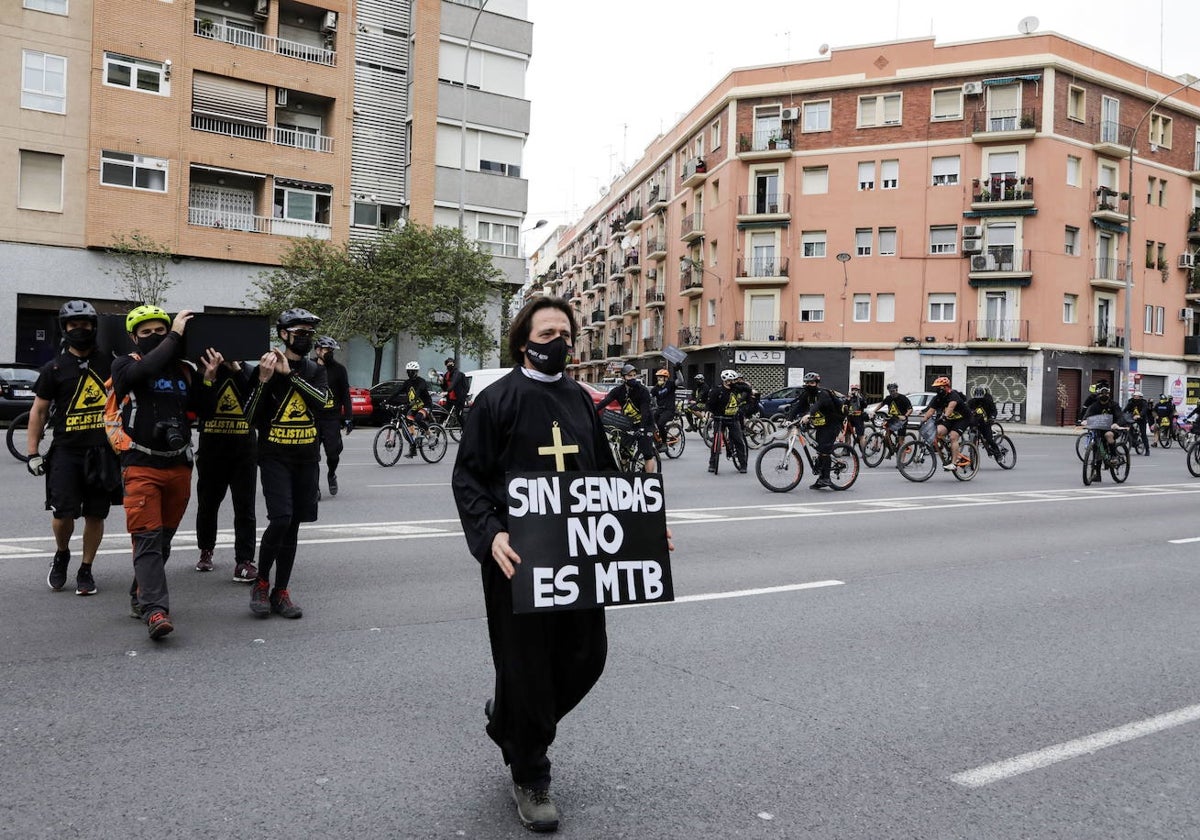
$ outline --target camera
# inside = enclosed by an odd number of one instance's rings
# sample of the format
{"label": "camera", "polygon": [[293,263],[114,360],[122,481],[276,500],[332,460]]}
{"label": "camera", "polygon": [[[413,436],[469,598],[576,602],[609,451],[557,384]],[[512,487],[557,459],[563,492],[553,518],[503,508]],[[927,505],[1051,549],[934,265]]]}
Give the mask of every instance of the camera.
{"label": "camera", "polygon": [[164,443],[167,449],[173,450],[183,449],[189,442],[190,434],[188,429],[177,419],[170,419],[157,422],[155,426],[156,437]]}

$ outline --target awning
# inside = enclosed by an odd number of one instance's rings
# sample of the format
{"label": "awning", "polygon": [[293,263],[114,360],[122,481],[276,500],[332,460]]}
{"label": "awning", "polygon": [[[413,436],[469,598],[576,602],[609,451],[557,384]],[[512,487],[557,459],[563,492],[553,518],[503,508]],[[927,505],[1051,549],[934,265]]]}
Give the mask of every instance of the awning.
{"label": "awning", "polygon": [[324,184],[276,176],[274,180],[275,187],[289,187],[308,191],[317,192],[332,193],[332,186],[328,184]]}
{"label": "awning", "polygon": [[1042,78],[1042,74],[1030,74],[995,78],[982,80],[983,86],[1002,85],[1010,84],[1018,81],[1038,81]]}
{"label": "awning", "polygon": [[268,176],[262,174],[213,166],[195,163],[191,163],[189,168],[224,174],[228,174],[258,179],[264,179]]}
{"label": "awning", "polygon": [[1128,233],[1128,228],[1124,225],[1107,221],[1102,219],[1093,219],[1093,225],[1102,230],[1117,233]]}
{"label": "awning", "polygon": [[1037,211],[1037,207],[1029,207],[1025,208],[1014,208],[1010,209],[998,208],[992,209],[964,211],[963,216],[967,218],[1003,217],[1008,216],[1029,216],[1036,215]]}
{"label": "awning", "polygon": [[1031,286],[1031,277],[992,277],[990,278],[969,278],[968,283],[971,288],[1017,287],[1027,287]]}

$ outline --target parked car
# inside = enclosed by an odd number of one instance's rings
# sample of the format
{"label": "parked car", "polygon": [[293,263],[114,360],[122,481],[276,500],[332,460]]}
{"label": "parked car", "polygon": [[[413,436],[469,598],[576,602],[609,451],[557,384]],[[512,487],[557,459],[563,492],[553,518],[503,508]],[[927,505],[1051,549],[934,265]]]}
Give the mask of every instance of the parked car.
{"label": "parked car", "polygon": [[[602,399],[607,396],[613,385],[600,384],[600,385],[584,381],[579,381],[579,383],[589,394],[593,400],[593,404],[598,406]],[[608,407],[612,409],[613,405]]]}
{"label": "parked car", "polygon": [[[391,419],[391,413],[385,408],[385,403],[396,396],[406,383],[407,379],[389,379],[375,384],[369,389],[370,410],[363,421],[363,425],[382,426]],[[444,394],[426,379],[434,405],[444,405]],[[356,408],[355,417],[359,416]]]}
{"label": "parked car", "polygon": [[[935,395],[933,392],[917,392],[906,395],[912,404],[913,410],[907,422],[907,428],[916,428],[920,426],[921,422],[921,416]],[[880,402],[869,404],[865,410],[869,415],[878,410],[882,403]]]}
{"label": "parked car", "polygon": [[0,421],[10,421],[19,415],[30,410],[34,400],[34,386],[37,378],[38,366],[21,363],[2,363],[0,367]]}
{"label": "parked car", "polygon": [[790,386],[772,392],[762,397],[760,403],[762,416],[768,418],[781,411],[798,396],[801,390],[801,386]]}
{"label": "parked car", "polygon": [[370,389],[361,387],[350,386],[352,417],[356,423],[368,420],[372,415],[372,401]]}
{"label": "parked car", "polygon": [[464,372],[469,385],[467,404],[469,408],[475,398],[486,388],[512,371],[513,367],[504,367],[502,368],[487,368]]}

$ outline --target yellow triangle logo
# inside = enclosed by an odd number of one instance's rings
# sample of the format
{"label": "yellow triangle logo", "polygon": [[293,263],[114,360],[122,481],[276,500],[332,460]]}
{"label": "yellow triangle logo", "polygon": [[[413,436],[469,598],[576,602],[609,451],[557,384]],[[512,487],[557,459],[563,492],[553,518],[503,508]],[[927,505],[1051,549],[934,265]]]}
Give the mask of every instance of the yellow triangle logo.
{"label": "yellow triangle logo", "polygon": [[98,411],[102,409],[107,399],[107,395],[103,386],[89,368],[84,376],[80,377],[78,388],[72,403],[71,412],[89,412]]}
{"label": "yellow triangle logo", "polygon": [[224,385],[218,397],[215,413],[217,416],[232,417],[242,417],[244,413],[232,383],[227,381]]}
{"label": "yellow triangle logo", "polygon": [[283,405],[279,414],[276,419],[276,423],[283,425],[307,425],[312,424],[313,420],[303,399],[300,394],[293,390],[288,399]]}

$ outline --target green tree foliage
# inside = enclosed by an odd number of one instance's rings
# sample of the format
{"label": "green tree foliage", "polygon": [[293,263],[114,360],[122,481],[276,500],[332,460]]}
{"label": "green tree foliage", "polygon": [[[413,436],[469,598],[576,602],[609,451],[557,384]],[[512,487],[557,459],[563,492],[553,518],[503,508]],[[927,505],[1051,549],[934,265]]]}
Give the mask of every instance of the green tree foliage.
{"label": "green tree foliage", "polygon": [[325,318],[319,331],[341,339],[361,335],[375,352],[372,382],[380,379],[384,346],[401,335],[410,335],[423,345],[454,346],[478,356],[497,348],[497,337],[486,321],[487,304],[497,293],[494,282],[501,274],[487,255],[454,228],[423,226],[412,222],[382,234],[376,241],[339,246],[316,239],[299,240],[283,255],[280,268],[259,276],[251,299],[260,311],[272,316],[289,307],[302,306]]}
{"label": "green tree foliage", "polygon": [[170,248],[135,229],[128,234],[114,234],[108,252],[115,258],[115,266],[103,268],[103,272],[115,278],[118,294],[130,301],[163,307],[167,292],[175,283],[169,276],[168,261],[171,256]]}

